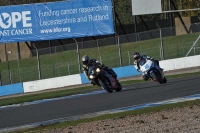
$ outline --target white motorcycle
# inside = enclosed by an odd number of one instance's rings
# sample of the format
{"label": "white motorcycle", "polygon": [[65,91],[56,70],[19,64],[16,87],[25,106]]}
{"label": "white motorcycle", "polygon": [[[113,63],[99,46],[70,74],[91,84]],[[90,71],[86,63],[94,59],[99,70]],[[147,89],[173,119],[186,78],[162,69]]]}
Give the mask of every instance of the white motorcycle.
{"label": "white motorcycle", "polygon": [[147,77],[148,77],[154,81],[156,81],[160,83],[161,84],[166,83],[167,81],[166,76],[165,78],[164,73],[161,69],[160,71],[160,68],[154,61],[144,58],[139,62],[139,64],[141,72],[147,75]]}

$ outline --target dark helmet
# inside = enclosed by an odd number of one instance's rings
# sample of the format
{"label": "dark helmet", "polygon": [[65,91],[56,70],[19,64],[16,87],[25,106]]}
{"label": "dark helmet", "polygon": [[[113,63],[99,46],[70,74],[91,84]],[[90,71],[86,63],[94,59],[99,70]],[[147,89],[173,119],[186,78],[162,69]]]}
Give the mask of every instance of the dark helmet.
{"label": "dark helmet", "polygon": [[90,59],[88,55],[84,55],[82,58],[82,62],[85,66],[86,65],[88,64]]}
{"label": "dark helmet", "polygon": [[134,60],[136,60],[140,59],[141,56],[140,55],[138,52],[135,52],[133,55]]}

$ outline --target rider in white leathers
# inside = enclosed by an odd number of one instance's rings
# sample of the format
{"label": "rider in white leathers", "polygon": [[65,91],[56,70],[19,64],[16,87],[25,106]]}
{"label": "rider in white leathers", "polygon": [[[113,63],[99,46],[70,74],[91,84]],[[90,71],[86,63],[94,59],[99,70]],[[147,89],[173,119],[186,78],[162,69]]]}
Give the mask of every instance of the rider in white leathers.
{"label": "rider in white leathers", "polygon": [[[141,72],[139,64],[140,60],[144,58],[148,59],[155,62],[159,67],[159,61],[158,60],[154,60],[152,57],[145,55],[140,55],[140,53],[136,52],[133,54],[134,62],[135,63],[133,63],[135,68],[136,68],[138,72]],[[144,73],[142,73],[142,76],[145,81],[147,81],[149,79],[147,75]],[[160,68],[161,72],[163,69]]]}

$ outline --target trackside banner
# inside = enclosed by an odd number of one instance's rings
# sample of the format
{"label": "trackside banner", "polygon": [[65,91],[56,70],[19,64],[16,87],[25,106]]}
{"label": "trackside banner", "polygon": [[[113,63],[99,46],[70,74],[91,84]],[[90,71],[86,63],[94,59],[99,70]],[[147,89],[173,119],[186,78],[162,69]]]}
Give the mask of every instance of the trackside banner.
{"label": "trackside banner", "polygon": [[32,41],[45,40],[49,40],[67,38],[73,38],[89,36],[93,36],[113,34],[114,32],[113,20],[112,11],[112,4],[111,0],[68,0],[70,1],[54,2],[48,3],[28,4],[24,5],[8,6],[0,6],[0,43],[15,42]]}

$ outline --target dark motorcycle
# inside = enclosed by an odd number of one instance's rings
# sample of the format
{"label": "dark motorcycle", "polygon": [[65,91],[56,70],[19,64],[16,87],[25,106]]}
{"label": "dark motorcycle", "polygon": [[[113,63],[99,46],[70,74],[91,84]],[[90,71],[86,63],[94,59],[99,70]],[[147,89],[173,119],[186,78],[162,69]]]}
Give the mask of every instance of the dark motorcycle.
{"label": "dark motorcycle", "polygon": [[144,73],[150,78],[155,81],[159,82],[161,84],[168,82],[167,81],[166,77],[164,76],[164,72],[160,70],[159,66],[153,61],[148,59],[143,58],[140,62],[139,64],[140,68],[140,70]]}
{"label": "dark motorcycle", "polygon": [[118,80],[112,77],[112,75],[103,68],[99,66],[94,65],[90,65],[92,66],[89,66],[88,74],[89,80],[93,81],[95,84],[101,87],[107,91],[107,92],[112,93],[113,91],[114,90],[118,92],[122,90],[122,87]]}

